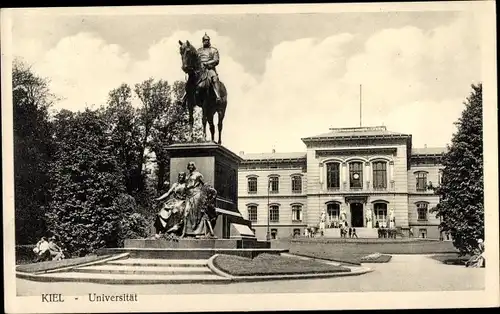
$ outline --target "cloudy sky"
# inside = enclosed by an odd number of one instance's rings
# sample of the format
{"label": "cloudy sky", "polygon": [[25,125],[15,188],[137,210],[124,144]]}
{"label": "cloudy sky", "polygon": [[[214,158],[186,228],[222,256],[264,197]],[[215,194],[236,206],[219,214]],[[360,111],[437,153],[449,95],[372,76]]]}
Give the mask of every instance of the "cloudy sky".
{"label": "cloudy sky", "polygon": [[132,15],[88,14],[84,15],[64,14],[46,9],[38,11],[19,11],[12,14],[12,46],[14,55],[23,57],[37,73],[50,78],[52,91],[65,99],[54,107],[80,111],[89,105],[105,103],[108,92],[122,83],[136,84],[150,77],[171,81],[184,80],[177,40],[188,40],[198,47],[205,32],[211,37],[213,46],[219,49],[221,59],[218,71],[229,92],[228,107],[224,123],[223,144],[235,152],[267,152],[274,148],[278,151],[306,151],[300,138],[327,132],[330,127],[359,127],[359,84],[363,86],[363,126],[385,125],[388,130],[413,134],[413,146],[445,146],[450,140],[471,84],[481,81],[481,42],[477,18],[469,11],[419,11],[261,14],[138,14]]}

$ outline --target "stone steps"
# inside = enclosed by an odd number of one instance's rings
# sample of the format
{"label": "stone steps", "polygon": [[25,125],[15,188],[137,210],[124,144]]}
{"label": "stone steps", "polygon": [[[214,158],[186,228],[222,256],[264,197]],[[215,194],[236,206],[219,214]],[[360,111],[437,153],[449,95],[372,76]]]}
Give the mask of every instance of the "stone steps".
{"label": "stone steps", "polygon": [[85,273],[96,273],[119,274],[141,274],[148,275],[146,274],[157,275],[187,275],[212,274],[212,271],[206,266],[197,267],[169,266],[134,265],[113,265],[106,264],[102,265],[97,265],[82,267],[73,270],[74,272]]}
{"label": "stone steps", "polygon": [[108,261],[104,263],[99,263],[72,268],[64,271],[37,275],[23,274],[18,275],[19,277],[33,280],[55,282],[66,281],[87,282],[109,284],[169,284],[192,283],[221,283],[230,282],[230,279],[214,273],[209,267],[207,259],[154,259],[128,258]]}
{"label": "stone steps", "polygon": [[[370,238],[378,238],[378,232],[376,228],[356,228],[356,233],[359,239],[360,238],[365,238],[363,239]],[[324,237],[327,238],[340,238],[340,229],[338,228],[327,228],[324,233]],[[348,233],[347,236],[348,238]]]}
{"label": "stone steps", "polygon": [[209,261],[205,260],[181,260],[183,259],[175,260],[153,259],[147,259],[127,258],[129,259],[116,260],[107,262],[108,265],[118,265],[141,266],[162,266],[169,267],[167,266],[176,267],[207,267]]}
{"label": "stone steps", "polygon": [[132,274],[110,273],[69,272],[65,272],[63,273],[56,273],[40,275],[37,276],[39,281],[48,281],[52,282],[65,281],[90,282],[94,283],[117,284],[158,284],[173,283],[177,284],[184,283],[193,283],[197,282],[206,283],[221,283],[230,281],[229,279],[213,274]]}

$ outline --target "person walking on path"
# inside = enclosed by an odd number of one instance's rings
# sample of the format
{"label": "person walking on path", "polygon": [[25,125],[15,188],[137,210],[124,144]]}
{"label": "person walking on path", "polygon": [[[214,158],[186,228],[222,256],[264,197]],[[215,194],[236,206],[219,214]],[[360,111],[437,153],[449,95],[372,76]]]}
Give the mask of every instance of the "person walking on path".
{"label": "person walking on path", "polygon": [[352,228],[352,238],[356,237],[357,239],[358,237],[356,233],[356,229],[354,228]]}

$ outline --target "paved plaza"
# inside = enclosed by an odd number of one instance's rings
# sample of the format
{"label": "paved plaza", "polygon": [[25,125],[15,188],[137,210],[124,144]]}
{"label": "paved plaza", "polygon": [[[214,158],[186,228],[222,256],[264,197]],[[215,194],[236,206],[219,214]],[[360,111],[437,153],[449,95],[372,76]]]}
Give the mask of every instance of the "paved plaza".
{"label": "paved plaza", "polygon": [[136,293],[140,295],[182,294],[241,293],[279,293],[354,292],[415,291],[442,291],[483,290],[485,285],[485,268],[467,268],[463,266],[446,265],[425,255],[394,255],[390,263],[372,264],[363,265],[373,268],[373,272],[358,276],[321,279],[287,280],[280,281],[250,282],[223,284],[192,284],[148,285],[112,285],[68,282],[54,283],[35,282],[21,279],[17,279],[17,295],[22,296],[37,296],[43,293],[62,293],[66,295],[84,295],[90,293]]}

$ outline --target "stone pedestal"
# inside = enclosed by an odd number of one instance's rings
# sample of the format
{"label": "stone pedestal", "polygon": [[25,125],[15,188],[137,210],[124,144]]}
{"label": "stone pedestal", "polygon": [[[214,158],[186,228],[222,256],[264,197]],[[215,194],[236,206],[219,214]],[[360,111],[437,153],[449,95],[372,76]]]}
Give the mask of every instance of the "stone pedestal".
{"label": "stone pedestal", "polygon": [[177,181],[178,172],[188,172],[187,168],[187,164],[193,160],[199,172],[203,175],[205,183],[214,187],[217,191],[217,195],[216,204],[218,216],[214,231],[216,236],[223,239],[236,238],[255,238],[254,234],[251,230],[251,222],[247,220],[242,216],[237,207],[238,193],[238,167],[242,159],[227,148],[212,142],[206,142],[202,143],[187,143],[171,145],[165,148],[171,158],[170,161],[170,180],[171,184]]}

